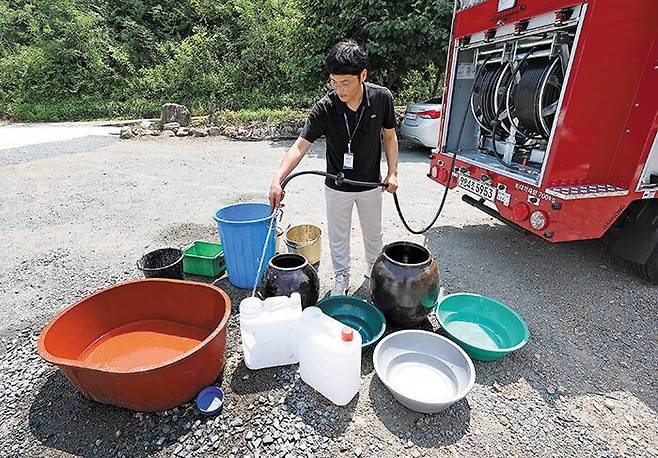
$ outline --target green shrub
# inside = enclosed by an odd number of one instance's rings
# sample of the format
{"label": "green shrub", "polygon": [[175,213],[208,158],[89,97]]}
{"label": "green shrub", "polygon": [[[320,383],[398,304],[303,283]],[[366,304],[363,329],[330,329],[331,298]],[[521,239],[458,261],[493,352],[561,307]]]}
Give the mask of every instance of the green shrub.
{"label": "green shrub", "polygon": [[397,103],[427,98],[436,88],[436,77],[444,66],[450,10],[447,0],[375,0],[349,5],[333,0],[160,0],[0,0],[0,116],[29,121],[53,121],[157,116],[162,103],[175,102],[186,104],[195,115],[206,114],[210,108],[251,114],[257,118],[285,119],[286,107],[305,109],[324,93],[323,62],[329,47],[342,38],[355,37],[369,50],[371,79],[387,85],[394,91]]}

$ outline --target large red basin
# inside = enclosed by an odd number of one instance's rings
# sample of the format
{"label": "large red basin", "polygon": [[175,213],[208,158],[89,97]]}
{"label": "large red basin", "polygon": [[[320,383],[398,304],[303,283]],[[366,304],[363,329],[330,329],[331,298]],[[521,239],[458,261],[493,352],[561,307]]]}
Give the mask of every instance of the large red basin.
{"label": "large red basin", "polygon": [[72,305],[56,316],[41,333],[38,344],[38,352],[45,360],[58,366],[70,381],[86,396],[96,401],[140,411],[159,411],[169,409],[189,401],[204,387],[212,383],[220,373],[225,363],[226,325],[231,309],[231,300],[224,291],[211,285],[166,279],[146,279],[124,283],[98,292]]}

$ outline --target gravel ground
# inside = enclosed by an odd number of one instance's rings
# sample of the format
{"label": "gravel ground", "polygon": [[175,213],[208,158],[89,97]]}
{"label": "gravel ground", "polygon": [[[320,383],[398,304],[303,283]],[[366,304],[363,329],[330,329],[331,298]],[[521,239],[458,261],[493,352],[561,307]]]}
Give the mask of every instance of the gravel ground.
{"label": "gravel ground", "polygon": [[[42,145],[42,148],[36,148],[31,152],[38,152],[40,157],[47,157],[52,150],[52,143],[85,138],[89,140],[88,144],[91,148],[94,144],[93,137],[114,135],[117,139],[121,128],[117,122],[77,122],[55,123],[0,123],[0,150],[30,146]],[[8,152],[2,151],[1,156],[6,157]],[[103,145],[96,144],[95,149]]]}
{"label": "gravel ground", "polygon": [[[227,365],[218,383],[226,390],[228,402],[221,416],[210,420],[197,415],[191,403],[163,413],[142,414],[95,403],[84,398],[57,369],[43,362],[35,352],[38,333],[57,311],[97,289],[140,276],[134,262],[145,251],[164,245],[182,245],[194,239],[213,239],[218,235],[210,217],[216,208],[238,201],[263,200],[273,173],[288,143],[237,143],[218,138],[194,139],[148,138],[105,145],[69,146],[55,149],[42,145],[17,151],[0,150],[0,221],[5,249],[0,271],[0,410],[0,456],[275,456],[286,457],[361,456],[365,457],[476,456],[658,456],[658,322],[656,290],[633,275],[628,264],[611,256],[602,241],[551,245],[512,230],[462,203],[454,192],[438,225],[424,236],[408,236],[398,220],[390,197],[385,200],[385,241],[405,239],[427,244],[440,264],[445,292],[467,291],[486,294],[512,305],[526,318],[532,338],[526,348],[500,361],[476,364],[477,381],[468,397],[441,414],[421,415],[407,410],[396,402],[374,373],[370,349],[363,354],[361,393],[346,407],[335,407],[299,380],[295,365],[252,372],[245,367],[240,351],[237,305],[248,293],[231,287],[224,278],[216,281],[233,299],[233,313],[229,323]],[[400,198],[416,227],[430,220],[443,188],[426,179],[426,151],[402,149]],[[325,227],[322,185],[318,178],[302,177],[288,187],[284,224],[311,223]],[[364,295],[362,244],[357,236],[353,241],[353,290]],[[328,249],[324,250],[319,271],[323,294],[332,286]],[[315,145],[302,165],[310,169],[323,167],[323,144]],[[437,331],[437,323],[431,318],[421,327]]]}
{"label": "gravel ground", "polygon": [[88,136],[63,140],[36,145],[24,145],[12,148],[4,149],[0,151],[0,166],[16,164],[44,159],[59,155],[65,155],[86,152],[95,150],[111,144],[118,140],[118,136],[102,135]]}

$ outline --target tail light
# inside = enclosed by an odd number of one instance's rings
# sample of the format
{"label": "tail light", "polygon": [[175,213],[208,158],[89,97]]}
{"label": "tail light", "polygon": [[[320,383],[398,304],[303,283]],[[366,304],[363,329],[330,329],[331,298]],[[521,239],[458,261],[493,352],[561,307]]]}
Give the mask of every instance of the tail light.
{"label": "tail light", "polygon": [[515,221],[520,222],[527,220],[530,212],[528,206],[524,203],[520,202],[515,205],[513,209],[512,216]]}
{"label": "tail light", "polygon": [[548,224],[548,217],[546,213],[540,210],[538,210],[531,213],[530,218],[530,223],[532,227],[536,230],[543,230]]}
{"label": "tail light", "polygon": [[437,110],[428,110],[417,113],[418,117],[425,119],[439,119],[441,116],[441,111]]}

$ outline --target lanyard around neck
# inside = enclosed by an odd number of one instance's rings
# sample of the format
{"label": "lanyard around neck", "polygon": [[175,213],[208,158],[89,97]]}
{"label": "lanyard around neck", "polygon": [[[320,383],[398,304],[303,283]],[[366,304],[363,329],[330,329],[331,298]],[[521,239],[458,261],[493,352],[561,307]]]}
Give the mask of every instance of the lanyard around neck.
{"label": "lanyard around neck", "polygon": [[359,111],[360,111],[359,117],[353,132],[350,132],[350,130],[347,115],[346,113],[343,113],[344,117],[344,121],[346,126],[346,128],[348,135],[348,144],[351,144],[353,138],[360,124],[363,114],[364,110],[365,112],[365,107],[360,107]]}

